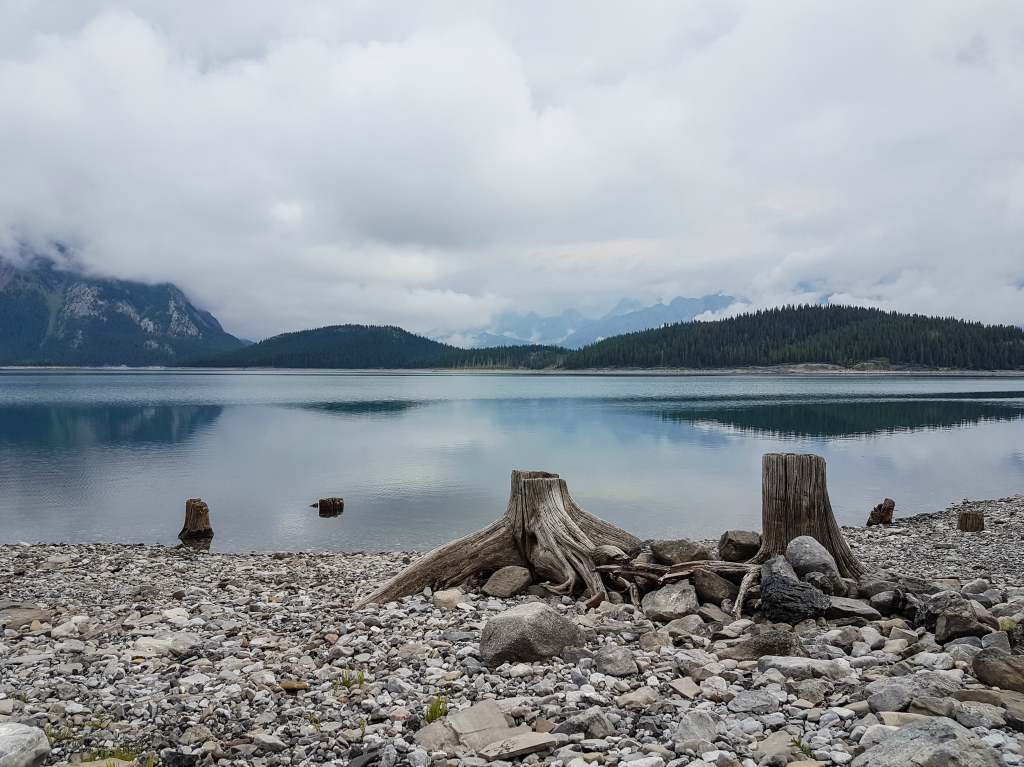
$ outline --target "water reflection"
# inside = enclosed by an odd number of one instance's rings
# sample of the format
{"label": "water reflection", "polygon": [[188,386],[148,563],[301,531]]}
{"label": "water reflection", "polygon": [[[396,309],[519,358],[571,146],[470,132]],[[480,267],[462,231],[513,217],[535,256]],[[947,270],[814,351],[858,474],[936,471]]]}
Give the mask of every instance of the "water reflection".
{"label": "water reflection", "polygon": [[303,409],[344,416],[383,416],[400,415],[416,407],[428,404],[424,402],[408,400],[366,400],[362,401],[344,401],[305,403],[298,406]]}
{"label": "water reflection", "polygon": [[98,406],[58,405],[27,405],[0,408],[0,446],[12,445],[53,450],[79,450],[102,445],[144,445],[181,443],[190,440],[200,431],[213,425],[222,413],[224,407],[216,405]]}

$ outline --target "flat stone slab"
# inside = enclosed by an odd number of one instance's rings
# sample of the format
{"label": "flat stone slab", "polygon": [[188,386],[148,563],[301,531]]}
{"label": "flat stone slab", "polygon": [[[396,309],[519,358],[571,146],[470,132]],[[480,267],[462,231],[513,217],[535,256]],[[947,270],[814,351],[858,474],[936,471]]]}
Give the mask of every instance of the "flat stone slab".
{"label": "flat stone slab", "polygon": [[513,758],[554,748],[558,741],[555,737],[543,733],[527,732],[522,734],[496,741],[485,746],[478,751],[479,755],[492,760]]}

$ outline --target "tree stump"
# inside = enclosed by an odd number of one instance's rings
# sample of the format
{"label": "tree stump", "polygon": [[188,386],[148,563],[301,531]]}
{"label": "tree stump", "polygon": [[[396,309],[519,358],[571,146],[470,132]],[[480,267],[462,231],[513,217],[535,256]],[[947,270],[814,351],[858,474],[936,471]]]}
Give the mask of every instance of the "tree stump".
{"label": "tree stump", "polygon": [[894,512],[895,503],[892,499],[886,498],[883,502],[875,506],[870,513],[867,522],[867,526],[892,524]]}
{"label": "tree stump", "polygon": [[318,512],[320,517],[332,517],[340,515],[344,510],[344,498],[330,497],[328,498],[321,498],[318,503]]}
{"label": "tree stump", "polygon": [[214,535],[210,522],[208,505],[200,499],[196,498],[186,500],[184,525],[178,536],[181,541],[187,542],[212,539]]}
{"label": "tree stump", "polygon": [[979,532],[985,530],[984,514],[981,510],[965,509],[959,512],[958,521],[958,530],[966,532]]}
{"label": "tree stump", "polygon": [[572,595],[582,592],[592,603],[601,602],[607,595],[593,557],[597,546],[611,545],[627,551],[641,545],[639,539],[615,526],[591,515],[576,505],[569,493],[565,481],[554,473],[516,470],[512,472],[510,496],[504,515],[483,529],[446,544],[421,557],[379,589],[362,600],[358,606],[395,600],[421,591],[424,587],[443,588],[460,584],[477,573],[493,571],[510,564],[529,568],[535,580],[546,581],[546,587],[555,594]]}
{"label": "tree stump", "polygon": [[762,457],[762,546],[751,562],[760,563],[777,554],[784,554],[787,546],[794,537],[810,535],[820,542],[834,557],[840,574],[844,577],[856,578],[863,573],[863,568],[848,546],[834,517],[827,490],[825,461],[822,457],[810,454],[783,454],[769,453]]}

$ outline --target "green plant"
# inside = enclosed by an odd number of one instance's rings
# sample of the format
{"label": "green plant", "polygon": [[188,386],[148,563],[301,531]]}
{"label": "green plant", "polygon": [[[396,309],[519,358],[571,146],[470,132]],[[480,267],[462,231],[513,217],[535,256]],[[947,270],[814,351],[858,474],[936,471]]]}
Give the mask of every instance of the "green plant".
{"label": "green plant", "polygon": [[443,697],[435,697],[425,711],[424,720],[429,724],[448,715],[448,706],[447,699]]}
{"label": "green plant", "polygon": [[321,730],[321,721],[318,716],[315,712],[311,711],[307,713],[307,719],[310,725],[318,732]]}
{"label": "green plant", "polygon": [[999,618],[999,630],[1003,631],[1008,633],[1013,631],[1017,627],[1018,623],[1017,621],[1011,618]]}
{"label": "green plant", "polygon": [[339,678],[335,680],[334,684],[335,688],[342,686],[349,690],[356,688],[361,687],[365,684],[366,680],[365,672],[361,670],[355,673],[345,668]]}
{"label": "green plant", "polygon": [[790,742],[790,746],[809,758],[813,756],[813,751],[809,746],[797,738],[793,738]]}
{"label": "green plant", "polygon": [[71,728],[67,727],[56,728],[50,725],[46,725],[43,730],[51,744],[57,744],[76,743],[79,739]]}
{"label": "green plant", "polygon": [[119,760],[133,762],[141,755],[141,752],[129,746],[115,746],[109,747],[96,748],[89,750],[86,761]]}

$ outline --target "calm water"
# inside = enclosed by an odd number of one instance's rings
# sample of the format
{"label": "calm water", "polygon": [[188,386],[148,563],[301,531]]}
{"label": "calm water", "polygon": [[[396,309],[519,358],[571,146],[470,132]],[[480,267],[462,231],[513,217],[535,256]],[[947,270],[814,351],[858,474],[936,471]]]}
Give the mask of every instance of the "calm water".
{"label": "calm water", "polygon": [[[715,535],[728,526],[760,526],[760,456],[768,451],[811,451],[827,457],[831,499],[842,522],[862,524],[870,507],[887,495],[896,499],[898,515],[935,510],[964,497],[988,498],[1024,492],[1024,378],[615,377],[303,372],[1,372],[0,377],[0,541],[122,541],[175,543],[186,497],[201,496],[211,505],[216,549],[424,549],[486,524],[503,511],[511,468],[545,469],[563,474],[578,504],[643,536]],[[327,494],[346,497],[345,515],[323,520],[307,505]]]}

